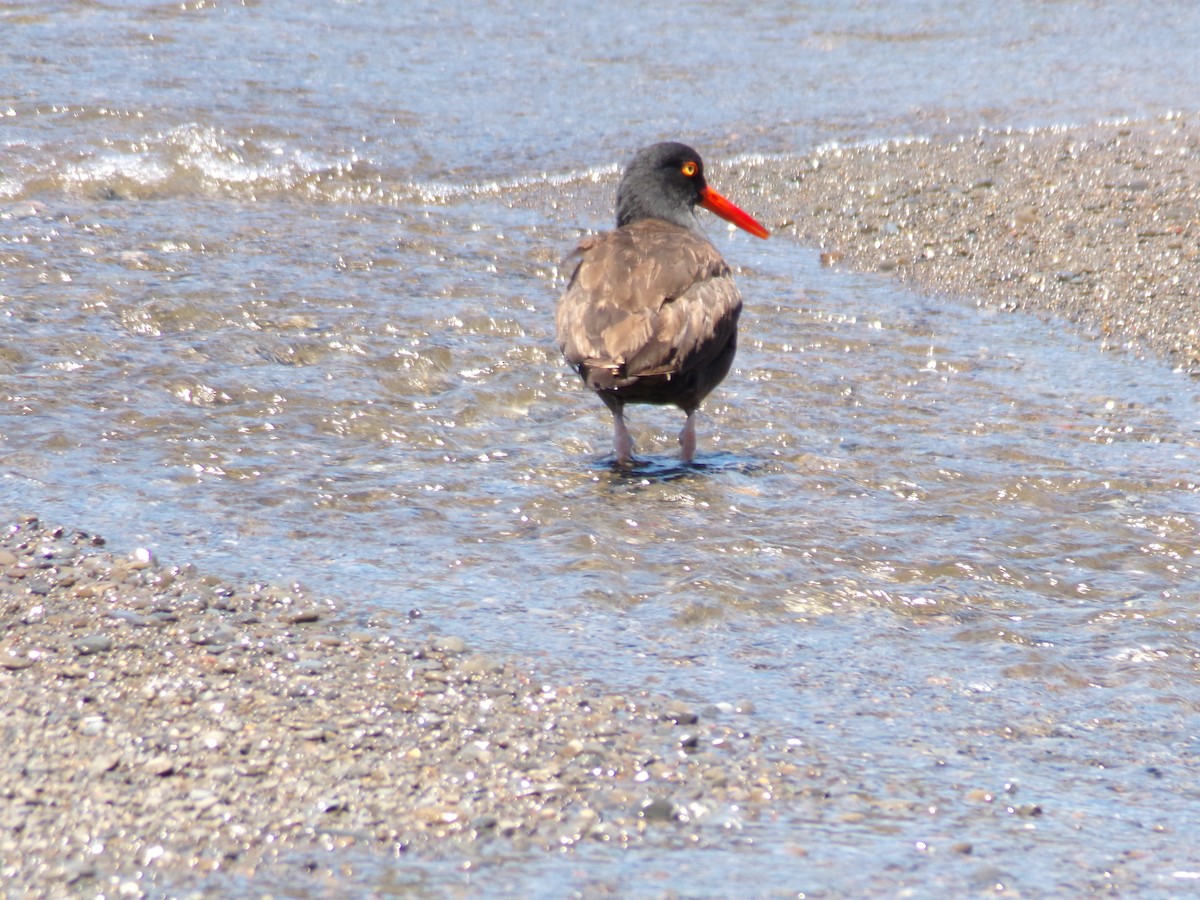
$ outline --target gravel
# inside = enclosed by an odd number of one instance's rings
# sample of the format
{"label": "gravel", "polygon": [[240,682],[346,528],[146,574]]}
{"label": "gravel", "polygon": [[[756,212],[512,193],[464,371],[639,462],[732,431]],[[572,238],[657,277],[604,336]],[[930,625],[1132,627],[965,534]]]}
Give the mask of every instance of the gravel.
{"label": "gravel", "polygon": [[777,230],[820,248],[826,264],[896,275],[921,290],[1058,319],[1112,347],[1159,356],[1192,375],[1200,371],[1200,135],[1189,129],[1186,116],[1175,114],[1153,121],[1008,132],[981,132],[961,137],[822,147],[799,164],[764,161],[739,164],[731,174],[743,184],[728,189]]}
{"label": "gravel", "polygon": [[144,551],[106,553],[101,539],[24,517],[11,521],[0,533],[0,698],[6,751],[0,765],[0,879],[14,896],[83,891],[137,896],[225,872],[245,874],[290,852],[372,847],[391,854],[411,850],[466,853],[492,841],[560,849],[585,840],[627,846],[663,835],[702,844],[782,803],[820,802],[828,775],[796,758],[786,741],[772,745],[749,733],[744,713],[703,715],[681,699],[609,692],[599,685],[544,677],[512,662],[475,651],[465,639],[371,617],[349,618],[328,602],[268,585],[230,586],[187,567],[160,564]]}

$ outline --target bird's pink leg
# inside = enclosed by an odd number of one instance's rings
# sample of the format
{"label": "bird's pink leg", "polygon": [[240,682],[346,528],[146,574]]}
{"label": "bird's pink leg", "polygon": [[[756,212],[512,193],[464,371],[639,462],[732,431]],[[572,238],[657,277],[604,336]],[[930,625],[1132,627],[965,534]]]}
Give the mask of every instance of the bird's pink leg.
{"label": "bird's pink leg", "polygon": [[695,425],[695,411],[689,413],[679,436],[679,441],[681,448],[681,459],[684,464],[691,464],[694,458],[696,446]]}
{"label": "bird's pink leg", "polygon": [[622,406],[614,406],[613,410],[614,428],[614,447],[617,457],[617,463],[621,465],[630,465],[632,461],[633,443],[624,423]]}

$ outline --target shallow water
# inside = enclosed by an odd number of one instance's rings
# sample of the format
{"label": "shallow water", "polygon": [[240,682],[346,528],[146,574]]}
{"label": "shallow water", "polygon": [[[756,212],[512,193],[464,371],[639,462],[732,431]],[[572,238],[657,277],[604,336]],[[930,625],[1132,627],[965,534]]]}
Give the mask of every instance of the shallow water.
{"label": "shallow water", "polygon": [[[1114,355],[1033,319],[906,293],[890,281],[822,270],[813,251],[781,236],[766,242],[706,225],[737,271],[747,306],[736,369],[709,402],[700,423],[700,466],[675,466],[678,414],[634,407],[629,424],[649,467],[629,474],[610,467],[608,416],[560,362],[551,332],[562,259],[584,230],[608,225],[615,162],[649,138],[687,135],[716,158],[766,152],[783,172],[815,142],[1001,123],[1042,124],[1151,113],[1195,99],[1195,72],[1154,62],[1192,52],[1200,16],[1189,4],[1166,16],[1132,4],[1034,5],[997,23],[968,3],[881,15],[820,5],[762,4],[746,19],[715,3],[693,7],[701,33],[720,27],[726,55],[681,38],[666,19],[618,29],[583,7],[533,16],[504,5],[428,7],[390,18],[384,4],[246,5],[199,3],[0,4],[6,55],[0,143],[0,508],[28,510],[239,579],[300,579],[315,593],[354,605],[422,610],[433,628],[620,687],[646,684],[707,704],[755,702],[754,729],[792,736],[830,775],[830,807],[751,824],[728,849],[668,855],[590,848],[577,857],[503,856],[474,873],[426,868],[432,891],[538,884],[542,896],[639,884],[642,894],[719,895],[753,864],[766,891],[990,890],[998,882],[1027,893],[1119,882],[1170,893],[1193,875],[1197,644],[1198,401],[1194,385],[1160,364]],[[363,882],[398,893],[398,869],[368,858]],[[1098,52],[1111,61],[1104,91],[1086,90]],[[726,191],[751,212],[757,199]]]}

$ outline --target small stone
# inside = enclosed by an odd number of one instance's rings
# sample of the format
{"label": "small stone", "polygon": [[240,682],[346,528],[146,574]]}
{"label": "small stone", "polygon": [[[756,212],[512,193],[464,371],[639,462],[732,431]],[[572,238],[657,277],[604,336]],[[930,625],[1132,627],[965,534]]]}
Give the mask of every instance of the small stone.
{"label": "small stone", "polygon": [[89,772],[94,776],[102,774],[113,770],[119,765],[121,758],[121,754],[117,752],[110,752],[94,757],[88,765]]}
{"label": "small stone", "polygon": [[[147,627],[157,623],[155,621],[135,611],[120,609],[109,611],[108,616],[123,623],[139,627]],[[77,589],[76,596],[83,596]]]}
{"label": "small stone", "polygon": [[484,814],[471,821],[471,828],[477,832],[483,833],[495,831],[498,826],[499,822],[498,818],[494,815],[490,814]]}
{"label": "small stone", "polygon": [[103,716],[97,715],[85,717],[80,723],[78,729],[80,733],[86,736],[94,736],[103,732],[107,724]]}
{"label": "small stone", "polygon": [[465,641],[457,636],[438,636],[431,639],[429,649],[440,652],[454,654],[459,654],[465,652],[467,648]]}
{"label": "small stone", "polygon": [[194,644],[210,647],[223,646],[237,642],[238,636],[237,631],[222,625],[212,628],[204,627],[192,635],[191,639]]}
{"label": "small stone", "polygon": [[282,617],[284,622],[291,624],[301,624],[319,621],[322,615],[322,610],[318,607],[305,607],[300,609],[290,610],[284,613]]}
{"label": "small stone", "polygon": [[459,670],[462,674],[473,677],[498,672],[503,667],[493,658],[484,654],[475,654],[463,659],[459,666]]}
{"label": "small stone", "polygon": [[454,822],[459,818],[459,814],[454,810],[434,805],[417,807],[414,811],[414,817],[419,821],[428,824],[448,824]]}
{"label": "small stone", "polygon": [[36,660],[24,655],[17,655],[10,651],[0,651],[0,667],[13,671],[27,668],[35,664]]}
{"label": "small stone", "polygon": [[459,753],[459,759],[466,763],[489,764],[493,758],[493,754],[487,749],[486,742],[477,741],[466,744]]}
{"label": "small stone", "polygon": [[560,751],[560,755],[566,758],[572,759],[578,757],[583,750],[583,742],[576,738],[570,738]]}
{"label": "small stone", "polygon": [[316,805],[317,812],[324,814],[342,813],[350,811],[351,807],[350,801],[342,797],[334,796],[321,799]]}
{"label": "small stone", "polygon": [[188,797],[196,810],[201,812],[210,808],[219,801],[219,797],[213,792],[206,789],[198,788],[190,791]]}
{"label": "small stone", "polygon": [[131,570],[141,570],[146,569],[153,565],[154,561],[154,556],[151,550],[147,548],[136,548],[130,555],[128,565]]}
{"label": "small stone", "polygon": [[176,770],[175,761],[170,757],[166,755],[159,755],[149,760],[144,767],[149,774],[160,777],[165,777],[174,774]]}
{"label": "small stone", "polygon": [[586,768],[598,766],[605,762],[609,755],[609,749],[602,743],[595,740],[584,742],[576,754],[576,759]]}
{"label": "small stone", "polygon": [[670,821],[677,817],[676,807],[668,800],[664,798],[650,799],[642,805],[638,812],[639,817],[649,821],[657,821],[661,822]]}
{"label": "small stone", "polygon": [[109,652],[113,647],[113,641],[110,636],[103,634],[93,634],[80,639],[74,642],[73,645],[79,654],[84,656],[98,653]]}
{"label": "small stone", "polygon": [[671,700],[666,706],[664,713],[664,718],[673,723],[683,725],[692,725],[698,722],[699,718],[698,714],[691,709],[686,703],[676,700]]}

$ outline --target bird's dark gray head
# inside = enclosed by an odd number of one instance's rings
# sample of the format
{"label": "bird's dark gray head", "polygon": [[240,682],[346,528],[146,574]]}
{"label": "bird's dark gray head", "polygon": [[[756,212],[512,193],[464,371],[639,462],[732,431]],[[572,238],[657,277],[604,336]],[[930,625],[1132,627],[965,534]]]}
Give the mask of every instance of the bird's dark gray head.
{"label": "bird's dark gray head", "polygon": [[662,142],[647,147],[639,151],[627,166],[617,191],[617,226],[621,227],[644,218],[659,218],[690,228],[694,222],[693,208],[703,199],[706,186],[702,159],[694,149],[679,142]]}
{"label": "bird's dark gray head", "polygon": [[638,152],[626,169],[617,191],[617,226],[621,227],[642,219],[653,218],[666,220],[690,229],[695,221],[694,207],[698,205],[740,228],[760,238],[768,238],[769,232],[760,223],[707,185],[702,162],[698,153],[692,148],[678,142],[665,142],[650,146]]}

